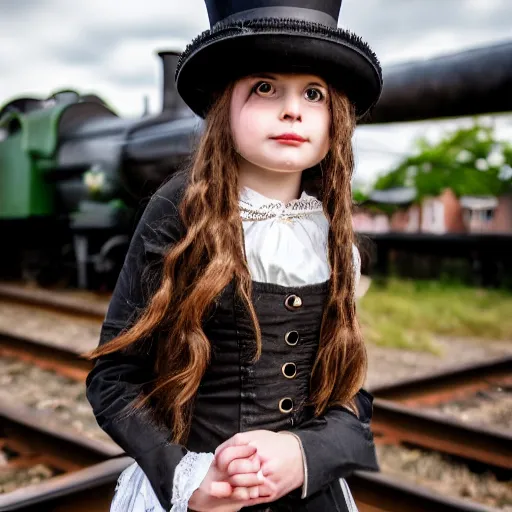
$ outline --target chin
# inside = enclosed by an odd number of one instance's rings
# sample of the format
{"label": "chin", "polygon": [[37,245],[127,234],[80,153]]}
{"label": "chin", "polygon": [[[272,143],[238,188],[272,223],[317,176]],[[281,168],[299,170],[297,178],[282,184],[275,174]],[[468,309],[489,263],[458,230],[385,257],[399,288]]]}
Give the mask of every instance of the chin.
{"label": "chin", "polygon": [[283,172],[293,172],[302,171],[318,164],[321,160],[310,154],[308,155],[301,151],[293,152],[289,151],[288,154],[275,155],[275,158],[266,158],[268,164],[267,168]]}
{"label": "chin", "polygon": [[269,159],[262,165],[270,170],[278,172],[297,172],[302,171],[307,168],[309,165],[308,161],[303,158],[279,158],[275,159]]}
{"label": "chin", "polygon": [[255,166],[273,172],[290,173],[301,172],[306,169],[315,166],[320,160],[309,158],[304,158],[304,155],[296,154],[290,155],[267,155],[257,158],[251,158],[243,157]]}

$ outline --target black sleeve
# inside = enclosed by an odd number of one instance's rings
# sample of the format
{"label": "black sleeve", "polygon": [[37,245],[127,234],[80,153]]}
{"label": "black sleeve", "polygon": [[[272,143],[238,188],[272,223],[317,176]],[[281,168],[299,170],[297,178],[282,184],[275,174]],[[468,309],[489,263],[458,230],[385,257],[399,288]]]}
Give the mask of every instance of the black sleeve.
{"label": "black sleeve", "polygon": [[[149,346],[143,345],[143,349],[134,354],[129,354],[124,351],[100,357],[87,378],[86,385],[87,396],[100,427],[130,456],[136,460],[146,475],[165,510],[170,510],[173,478],[175,467],[187,452],[185,447],[170,443],[171,433],[170,429],[159,427],[152,422],[148,412],[138,409],[126,415],[126,409],[140,394],[144,386],[155,378],[153,371],[153,352]],[[179,181],[173,178],[153,195],[137,226],[116,285],[100,335],[100,345],[112,339],[132,323],[147,299],[149,292],[144,272],[149,263],[157,276],[161,269],[162,257],[166,249],[180,238],[182,229],[178,213],[178,202],[180,195]]]}
{"label": "black sleeve", "polygon": [[322,417],[313,419],[290,431],[301,439],[306,471],[304,484],[302,492],[302,498],[307,498],[331,483],[337,479],[346,477],[356,470],[379,471],[372,431],[370,427],[373,403],[373,396],[362,388],[356,396],[360,417],[356,417],[354,413],[343,407],[332,407]]}

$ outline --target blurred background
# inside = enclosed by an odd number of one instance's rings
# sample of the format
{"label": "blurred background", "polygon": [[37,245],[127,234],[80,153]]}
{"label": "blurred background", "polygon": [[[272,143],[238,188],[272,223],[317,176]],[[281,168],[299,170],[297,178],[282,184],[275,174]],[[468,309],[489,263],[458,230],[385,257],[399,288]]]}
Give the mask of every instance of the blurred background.
{"label": "blurred background", "polygon": [[[375,476],[361,472],[348,479],[360,511],[512,511],[512,294],[512,3],[508,0],[343,0],[340,24],[366,39],[380,57],[384,74],[384,92],[376,108],[358,125],[354,138],[353,221],[362,257],[363,275],[357,291],[359,317],[370,358],[365,386],[375,395],[373,427],[382,471]],[[97,345],[101,322],[135,226],[151,194],[165,178],[185,163],[203,126],[174,91],[174,71],[181,51],[194,36],[209,27],[203,0],[185,2],[92,0],[78,4],[59,0],[0,0],[0,235],[3,242],[0,254],[0,510],[107,511],[117,476],[130,461],[97,426],[84,394],[84,381],[91,364],[79,356]]]}

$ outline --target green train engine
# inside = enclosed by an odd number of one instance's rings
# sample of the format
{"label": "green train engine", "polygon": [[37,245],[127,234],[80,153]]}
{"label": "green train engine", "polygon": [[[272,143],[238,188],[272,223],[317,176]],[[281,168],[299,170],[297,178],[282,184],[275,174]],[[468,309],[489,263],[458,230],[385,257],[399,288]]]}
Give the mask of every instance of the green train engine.
{"label": "green train engine", "polygon": [[158,115],[134,119],[122,119],[99,98],[93,95],[81,95],[71,90],[60,91],[46,99],[20,98],[7,103],[0,111],[0,232],[5,244],[0,256],[0,278],[5,279],[21,279],[48,285],[60,282],[81,288],[98,289],[113,286],[121,266],[137,219],[147,197],[189,156],[202,125],[200,120],[187,108],[175,90],[173,76],[179,54],[172,52],[159,52],[163,65],[163,109]]}

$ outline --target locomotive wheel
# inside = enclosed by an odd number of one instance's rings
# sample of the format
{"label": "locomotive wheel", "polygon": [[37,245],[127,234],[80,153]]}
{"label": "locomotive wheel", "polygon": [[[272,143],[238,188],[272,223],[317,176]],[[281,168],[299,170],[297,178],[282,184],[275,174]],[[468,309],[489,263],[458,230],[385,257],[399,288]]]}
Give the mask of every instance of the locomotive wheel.
{"label": "locomotive wheel", "polygon": [[42,287],[48,287],[63,284],[69,284],[73,276],[70,263],[66,257],[66,247],[62,248],[48,248],[29,250],[24,251],[21,260],[21,277],[23,281],[34,283]]}

